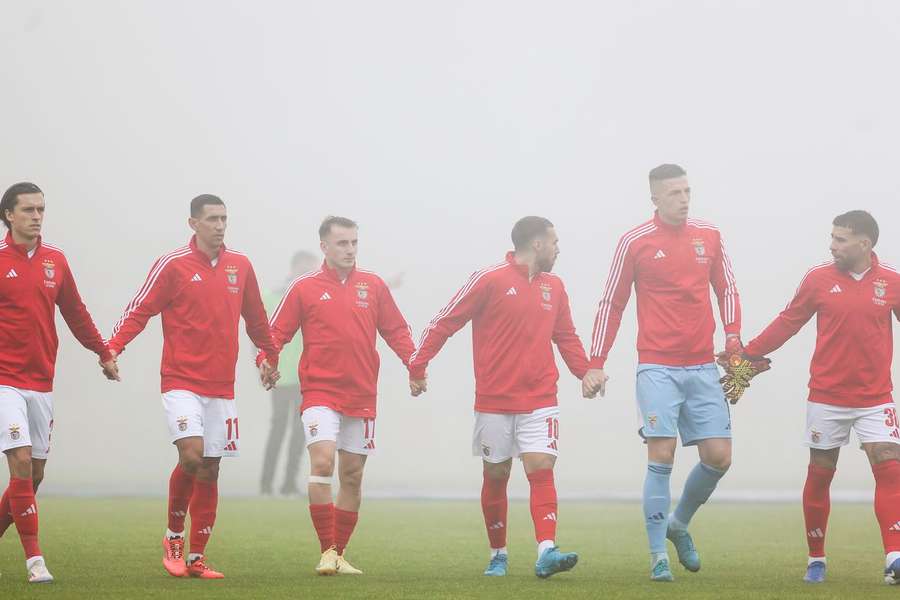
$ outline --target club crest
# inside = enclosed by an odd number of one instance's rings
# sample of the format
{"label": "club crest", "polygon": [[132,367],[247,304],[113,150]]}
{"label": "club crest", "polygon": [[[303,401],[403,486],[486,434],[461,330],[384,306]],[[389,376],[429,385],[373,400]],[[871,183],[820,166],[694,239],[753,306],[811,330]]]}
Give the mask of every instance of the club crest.
{"label": "club crest", "polygon": [[180,432],[184,432],[187,430],[188,422],[188,418],[183,416],[177,418],[177,425]]}
{"label": "club crest", "polygon": [[21,434],[20,433],[20,426],[16,424],[11,424],[9,428],[9,433],[11,441],[16,441],[20,439]]}
{"label": "club crest", "polygon": [[238,281],[238,267],[229,265],[224,268],[224,269],[228,283],[232,285],[236,285]]}
{"label": "club crest", "polygon": [[50,280],[54,279],[55,275],[55,264],[53,260],[49,259],[44,259],[42,265],[43,263],[44,274],[46,279]]}
{"label": "club crest", "polygon": [[692,240],[693,247],[694,245],[695,254],[700,257],[705,256],[705,243],[703,239],[696,239]]}

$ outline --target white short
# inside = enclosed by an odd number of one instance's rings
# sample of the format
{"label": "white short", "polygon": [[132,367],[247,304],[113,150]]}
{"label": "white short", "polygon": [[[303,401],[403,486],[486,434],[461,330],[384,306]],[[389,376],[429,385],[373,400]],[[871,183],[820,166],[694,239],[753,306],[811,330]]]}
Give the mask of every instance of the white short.
{"label": "white short", "polygon": [[203,457],[235,457],[239,455],[239,427],[235,400],[200,396],[187,390],[171,390],[161,395],[172,444],[181,439],[191,437],[203,437]]}
{"label": "white short", "polygon": [[558,456],[559,421],[559,406],[536,409],[532,413],[514,414],[504,414],[476,412],[472,446],[473,456],[480,456],[486,463],[501,463],[513,457],[518,457],[523,453],[541,453]]}
{"label": "white short", "polygon": [[885,442],[900,443],[897,415],[894,402],[868,408],[851,408],[813,402],[807,402],[807,423],[804,444],[809,447],[822,450],[837,448],[848,444],[851,430],[855,431],[860,444],[866,443]]}
{"label": "white short", "polygon": [[375,418],[353,417],[346,416],[328,407],[322,406],[315,406],[304,410],[301,415],[301,419],[304,429],[307,447],[317,442],[324,441],[334,441],[337,445],[337,449],[360,455],[372,455],[375,451]]}
{"label": "white short", "polygon": [[52,394],[21,389],[9,386],[0,386],[0,451],[4,452],[15,448],[31,446],[32,458],[47,459],[50,451],[50,442],[53,425],[53,417]]}

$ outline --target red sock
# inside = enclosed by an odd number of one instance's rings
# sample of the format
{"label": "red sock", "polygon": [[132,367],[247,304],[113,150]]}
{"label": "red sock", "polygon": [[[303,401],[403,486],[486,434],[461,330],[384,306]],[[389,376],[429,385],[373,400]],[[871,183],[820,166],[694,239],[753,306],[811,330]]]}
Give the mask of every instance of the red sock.
{"label": "red sock", "polygon": [[346,547],[357,523],[358,517],[358,512],[345,511],[334,507],[334,543],[338,554],[343,554]]}
{"label": "red sock", "polygon": [[530,507],[535,529],[535,538],[539,542],[556,539],[557,509],[557,496],[552,469],[543,469],[527,474],[531,489],[530,498]]}
{"label": "red sock", "polygon": [[190,500],[189,511],[191,519],[190,548],[189,553],[194,554],[203,554],[212,532],[216,517],[218,495],[216,482],[195,479],[193,493]]}
{"label": "red sock", "polygon": [[8,490],[5,490],[0,501],[0,537],[2,537],[5,532],[14,521],[11,513]]}
{"label": "red sock", "polygon": [[507,522],[508,506],[507,491],[508,477],[503,479],[490,479],[485,472],[483,479],[483,485],[481,493],[481,503],[491,549],[498,549],[506,547],[507,539]]}
{"label": "red sock", "polygon": [[169,486],[168,511],[168,529],[173,532],[184,532],[185,520],[194,488],[195,476],[190,474],[183,470],[180,464],[177,464],[174,469],[170,477]]}
{"label": "red sock", "polygon": [[809,553],[809,557],[825,557],[825,537],[830,510],[830,486],[836,470],[811,464],[808,468],[808,473],[803,492],[803,508]]}
{"label": "red sock", "polygon": [[872,469],[876,480],[874,506],[877,519],[880,525],[885,553],[900,551],[900,461],[893,459],[873,465]]}
{"label": "red sock", "polygon": [[38,518],[37,507],[31,479],[10,478],[7,492],[11,511],[27,559],[41,554],[38,542]]}
{"label": "red sock", "polygon": [[323,552],[335,545],[335,511],[333,503],[327,504],[310,504],[310,514],[320,542],[321,552]]}

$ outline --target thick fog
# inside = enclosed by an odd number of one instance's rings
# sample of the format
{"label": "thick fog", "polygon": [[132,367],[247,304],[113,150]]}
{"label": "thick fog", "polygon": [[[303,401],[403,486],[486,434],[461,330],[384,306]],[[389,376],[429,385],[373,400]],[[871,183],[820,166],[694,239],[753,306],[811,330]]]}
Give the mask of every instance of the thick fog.
{"label": "thick fog", "polygon": [[[220,195],[229,207],[228,245],[249,254],[264,289],[283,287],[294,250],[318,250],[317,224],[330,213],[359,221],[359,264],[386,277],[403,274],[395,296],[416,336],[474,270],[502,260],[516,218],[541,214],[555,222],[563,250],[554,269],[567,284],[577,328],[586,346],[618,236],[652,215],[646,171],[664,161],[683,164],[693,187],[692,215],[718,223],[728,246],[743,303],[745,342],[754,337],[785,305],[808,268],[827,259],[832,217],[849,209],[868,208],[881,223],[880,257],[900,262],[898,218],[900,4],[891,0],[523,2],[519,1],[139,2],[6,2],[0,3],[0,188],[28,179],[44,188],[47,205],[44,238],[65,250],[89,309],[105,336],[146,276],[154,258],[188,241],[188,201],[202,192]],[[44,493],[164,494],[176,453],[169,442],[159,395],[160,327],[156,318],[119,359],[123,382],[111,384],[59,318],[60,346],[54,394],[57,415]],[[480,490],[481,462],[470,455],[474,387],[469,327],[451,339],[429,369],[429,392],[413,400],[401,363],[382,342],[377,451],[365,471],[366,494],[473,496]],[[587,401],[560,359],[561,451],[556,476],[561,496],[637,496],[644,475],[645,449],[638,440],[634,384],[636,323],[633,296],[606,368],[611,377],[606,397]],[[734,409],[734,465],[720,487],[720,497],[799,497],[809,452],[802,446],[808,366],[816,334],[813,321],[773,357],[773,366]],[[236,388],[243,455],[222,461],[221,488],[229,494],[256,494],[270,412],[269,396],[257,382],[250,341],[243,333]],[[844,450],[834,487],[836,497],[867,497],[873,484],[870,469],[854,438]],[[689,447],[676,455],[675,490],[697,458]],[[519,471],[510,492],[522,495],[528,487]],[[717,347],[724,343],[718,314]]]}

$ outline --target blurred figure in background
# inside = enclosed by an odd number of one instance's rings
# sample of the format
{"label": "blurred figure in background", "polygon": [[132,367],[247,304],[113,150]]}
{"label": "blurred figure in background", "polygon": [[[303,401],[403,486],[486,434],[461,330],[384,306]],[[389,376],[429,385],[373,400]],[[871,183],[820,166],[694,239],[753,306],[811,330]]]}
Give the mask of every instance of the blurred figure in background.
{"label": "blurred figure in background", "polygon": [[[289,431],[285,475],[280,490],[281,495],[294,495],[299,492],[298,477],[304,446],[304,435],[297,412],[301,400],[297,370],[292,367],[298,364],[302,346],[302,336],[297,334],[291,342],[283,347],[280,354],[283,364],[292,366],[286,370],[272,391],[271,402],[272,407],[270,430],[265,449],[260,487],[261,495],[273,495],[275,474],[281,449],[285,438]],[[290,272],[283,285],[266,293],[264,299],[267,314],[273,314],[285,292],[294,279],[307,272],[316,270],[319,265],[318,258],[312,253],[302,250],[295,253],[291,261]]]}

